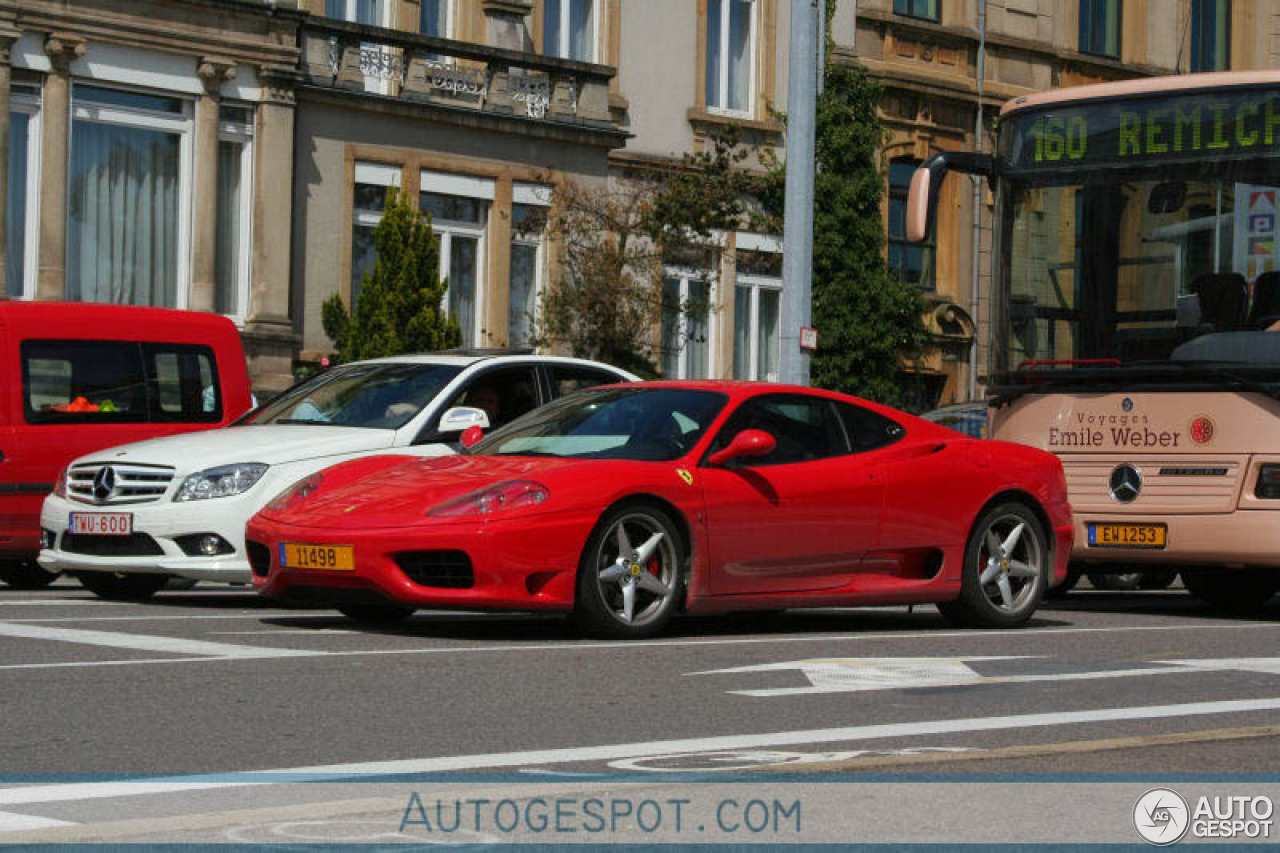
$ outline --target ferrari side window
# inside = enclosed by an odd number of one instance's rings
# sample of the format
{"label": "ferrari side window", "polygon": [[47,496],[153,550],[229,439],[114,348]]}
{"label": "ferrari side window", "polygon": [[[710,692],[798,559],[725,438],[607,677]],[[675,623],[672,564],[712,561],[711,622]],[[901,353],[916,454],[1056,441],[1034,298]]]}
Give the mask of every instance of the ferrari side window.
{"label": "ferrari side window", "polygon": [[849,452],[843,429],[836,416],[830,401],[824,398],[799,395],[766,395],[749,399],[729,418],[711,448],[712,452],[726,446],[739,432],[749,429],[761,430],[771,435],[777,443],[775,450],[767,456],[743,459],[740,463],[745,468],[813,461],[843,455]]}
{"label": "ferrari side window", "polygon": [[904,428],[893,420],[857,406],[841,402],[835,403],[854,453],[866,452],[893,444],[905,434]]}

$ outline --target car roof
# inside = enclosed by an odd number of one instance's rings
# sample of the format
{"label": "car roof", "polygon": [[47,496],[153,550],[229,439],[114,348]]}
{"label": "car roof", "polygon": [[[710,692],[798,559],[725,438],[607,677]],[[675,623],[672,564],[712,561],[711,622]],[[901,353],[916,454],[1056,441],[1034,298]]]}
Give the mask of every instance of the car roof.
{"label": "car roof", "polygon": [[407,354],[357,361],[348,364],[421,364],[450,365],[465,368],[482,362],[495,364],[532,362],[537,363],[575,365],[587,367],[608,369],[627,376],[632,376],[629,372],[606,363],[577,358],[500,350],[489,351],[479,350],[461,350]]}

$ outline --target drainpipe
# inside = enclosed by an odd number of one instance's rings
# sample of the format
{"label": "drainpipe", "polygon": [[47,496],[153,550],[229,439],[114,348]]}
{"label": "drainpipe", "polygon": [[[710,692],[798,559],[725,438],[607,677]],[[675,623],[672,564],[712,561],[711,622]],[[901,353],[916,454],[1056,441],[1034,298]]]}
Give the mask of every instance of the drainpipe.
{"label": "drainpipe", "polygon": [[[976,175],[971,177],[973,189],[972,269],[971,274],[971,317],[975,325],[975,332],[970,346],[968,396],[969,401],[977,399],[978,337],[981,330],[981,322],[979,314],[980,290],[981,207],[982,203],[982,178]],[[983,103],[985,68],[986,0],[978,0],[978,19],[979,45],[977,54],[976,75],[977,103],[974,129],[973,150],[980,153],[983,148]]]}

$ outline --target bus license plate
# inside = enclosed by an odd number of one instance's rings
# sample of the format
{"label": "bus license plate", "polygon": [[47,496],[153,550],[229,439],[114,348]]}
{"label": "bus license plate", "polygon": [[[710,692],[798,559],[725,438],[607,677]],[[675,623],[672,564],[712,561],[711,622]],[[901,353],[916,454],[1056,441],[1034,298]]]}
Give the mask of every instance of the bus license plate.
{"label": "bus license plate", "polygon": [[69,514],[69,526],[71,534],[77,534],[107,536],[128,536],[132,534],[132,515],[128,513],[98,513],[77,512]]}
{"label": "bus license plate", "polygon": [[1089,523],[1088,528],[1088,542],[1091,547],[1164,549],[1167,543],[1167,527],[1163,524]]}
{"label": "bus license plate", "polygon": [[327,545],[281,544],[280,564],[285,568],[333,571],[354,571],[354,546]]}

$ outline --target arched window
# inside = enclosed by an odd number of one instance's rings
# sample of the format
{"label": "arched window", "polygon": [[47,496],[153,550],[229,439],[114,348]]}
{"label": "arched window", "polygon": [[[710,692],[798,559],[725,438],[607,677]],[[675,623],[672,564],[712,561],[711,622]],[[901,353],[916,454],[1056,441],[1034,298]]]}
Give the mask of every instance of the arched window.
{"label": "arched window", "polygon": [[888,265],[891,271],[900,281],[915,284],[926,290],[934,290],[933,269],[933,250],[932,235],[929,242],[918,244],[909,243],[906,239],[906,213],[910,182],[919,161],[908,158],[900,158],[892,161],[889,168]]}

